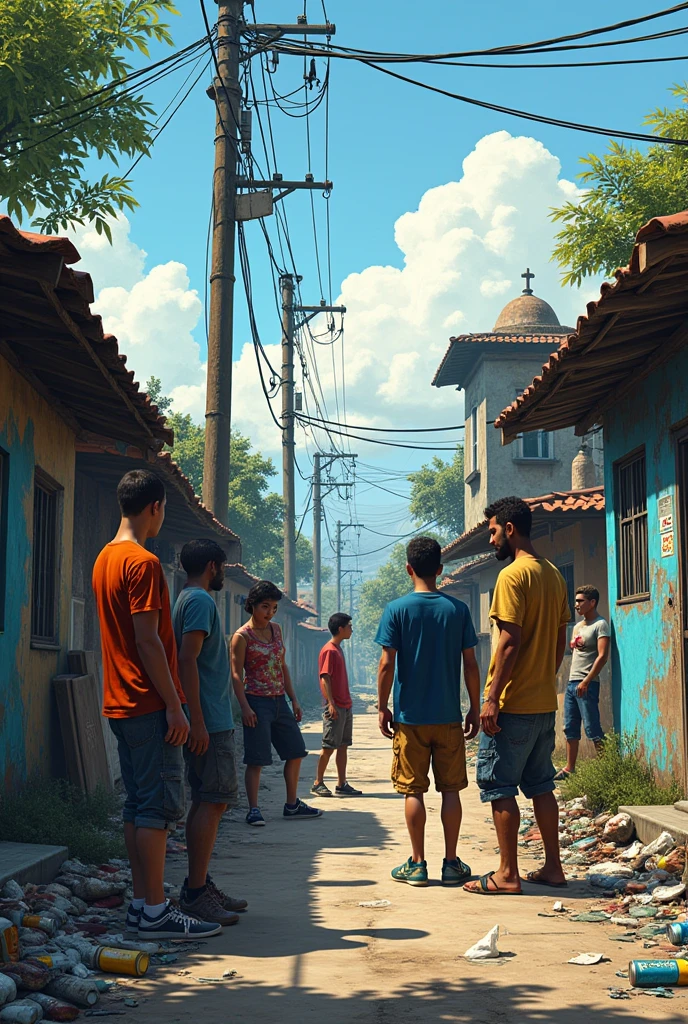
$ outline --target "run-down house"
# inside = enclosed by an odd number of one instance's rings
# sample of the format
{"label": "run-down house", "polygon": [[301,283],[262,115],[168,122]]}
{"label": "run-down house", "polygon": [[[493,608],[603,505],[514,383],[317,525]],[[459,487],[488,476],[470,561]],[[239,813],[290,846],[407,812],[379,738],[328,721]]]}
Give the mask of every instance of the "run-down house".
{"label": "run-down house", "polygon": [[652,220],[639,231],[628,267],[616,271],[614,283],[602,285],[600,299],[589,303],[574,332],[549,359],[528,388],[496,418],[505,446],[531,432],[569,426],[582,436],[595,426],[603,426],[605,458],[606,540],[612,637],[613,720],[618,731],[637,734],[645,757],[665,777],[675,777],[685,787],[688,780],[688,731],[686,725],[686,646],[688,635],[687,503],[688,493],[688,211]]}
{"label": "run-down house", "polygon": [[77,442],[93,438],[155,454],[171,436],[163,419],[127,373],[115,339],[104,335],[100,319],[89,312],[93,293],[90,277],[69,268],[80,256],[69,240],[17,231],[8,217],[0,216],[0,790],[10,790],[34,773],[47,774],[59,767],[61,751],[51,690],[51,677],[67,670],[67,654],[73,629],[72,579],[75,536],[75,493]]}
{"label": "run-down house", "polygon": [[[526,499],[533,513],[533,542],[538,553],[556,565],[566,581],[572,617],[569,630],[569,638],[574,624],[573,605],[576,587],[590,583],[600,590],[600,613],[607,617],[607,570],[605,550],[605,505],[603,489],[598,486],[553,493]],[[447,545],[443,551],[446,575],[440,585],[444,591],[464,601],[471,611],[479,641],[477,653],[483,682],[486,678],[496,632],[489,614],[495,583],[503,564],[497,561],[489,546],[488,523],[483,521]],[[609,667],[602,671],[601,708],[603,727],[608,728],[612,725],[611,694],[609,683]],[[571,653],[568,647],[557,680],[560,711],[563,711],[564,694],[569,677]],[[557,715],[557,742],[563,748],[563,714]],[[593,753],[595,748],[584,739],[581,753]],[[463,563],[453,567],[458,559]]]}

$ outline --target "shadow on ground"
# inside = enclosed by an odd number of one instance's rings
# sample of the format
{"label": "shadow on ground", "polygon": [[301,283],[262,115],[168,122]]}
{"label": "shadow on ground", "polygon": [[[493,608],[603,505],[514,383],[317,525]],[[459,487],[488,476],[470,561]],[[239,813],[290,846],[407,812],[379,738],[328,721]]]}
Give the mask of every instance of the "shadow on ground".
{"label": "shadow on ground", "polygon": [[[592,1009],[578,993],[568,1005],[552,1005],[554,1000],[561,1001],[561,993],[540,980],[527,980],[507,988],[497,988],[492,979],[500,970],[499,965],[476,967],[457,962],[457,974],[464,972],[468,975],[451,982],[432,979],[412,980],[384,996],[363,988],[344,991],[341,979],[331,978],[331,992],[323,993],[299,985],[297,981],[289,988],[273,986],[270,982],[245,984],[240,977],[224,985],[188,984],[176,991],[156,995],[156,1009],[167,1024],[193,1020],[232,1020],[257,1024],[288,1024],[306,1021],[347,1022],[389,1024],[400,1021],[427,1024],[498,1024],[503,1021],[525,1024],[581,1024],[593,1015],[606,1024],[626,1024],[646,1017],[656,1006],[656,999],[645,995],[637,995],[626,1001],[613,1002],[610,998],[608,1007]],[[682,1024],[686,1017],[664,1004],[663,1024]],[[329,980],[324,976],[323,987]]]}

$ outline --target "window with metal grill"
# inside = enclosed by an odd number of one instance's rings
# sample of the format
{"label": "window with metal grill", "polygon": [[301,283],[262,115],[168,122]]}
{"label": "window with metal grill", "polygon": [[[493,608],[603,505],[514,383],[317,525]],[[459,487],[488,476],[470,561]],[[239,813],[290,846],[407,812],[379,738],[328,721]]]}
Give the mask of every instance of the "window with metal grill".
{"label": "window with metal grill", "polygon": [[35,471],[32,590],[31,637],[33,643],[55,645],[58,641],[57,591],[59,556],[59,527],[61,488],[37,467]]}
{"label": "window with metal grill", "polygon": [[649,596],[649,577],[646,468],[645,450],[633,454],[616,465],[616,486],[615,501],[618,524],[618,558],[619,600]]}

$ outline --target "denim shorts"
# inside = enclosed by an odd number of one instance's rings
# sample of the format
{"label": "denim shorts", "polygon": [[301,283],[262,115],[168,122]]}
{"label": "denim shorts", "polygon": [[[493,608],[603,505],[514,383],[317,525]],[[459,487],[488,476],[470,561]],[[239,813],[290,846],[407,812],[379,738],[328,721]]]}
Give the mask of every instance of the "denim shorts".
{"label": "denim shorts", "polygon": [[604,733],[601,725],[599,709],[599,700],[600,684],[599,680],[593,680],[589,685],[586,696],[579,697],[576,691],[581,680],[571,680],[568,685],[565,695],[564,712],[564,732],[567,739],[572,740],[581,740],[581,723],[584,727],[586,736],[593,741],[600,741],[604,739]]}
{"label": "denim shorts", "polygon": [[481,732],[478,752],[476,780],[481,792],[481,801],[485,803],[516,796],[519,788],[527,799],[553,791],[555,771],[552,761],[552,755],[555,745],[555,712],[536,714],[515,714],[500,712],[497,723],[501,731],[492,737]]}
{"label": "denim shorts", "polygon": [[247,701],[257,717],[257,724],[253,727],[244,726],[244,765],[267,766],[272,763],[272,745],[282,761],[306,758],[307,752],[301,732],[285,695],[273,697],[265,697],[246,693]]}
{"label": "denim shorts", "polygon": [[174,830],[177,822],[184,817],[185,805],[183,782],[183,748],[164,742],[168,729],[165,710],[161,710],[134,717],[109,719],[110,727],[117,739],[119,757],[126,797],[123,809],[123,819],[140,827]]}
{"label": "denim shorts", "polygon": [[232,807],[236,806],[238,789],[235,756],[234,729],[209,734],[209,745],[207,751],[202,755],[193,754],[185,745],[184,753],[187,769],[187,778],[194,801],[222,804]]}

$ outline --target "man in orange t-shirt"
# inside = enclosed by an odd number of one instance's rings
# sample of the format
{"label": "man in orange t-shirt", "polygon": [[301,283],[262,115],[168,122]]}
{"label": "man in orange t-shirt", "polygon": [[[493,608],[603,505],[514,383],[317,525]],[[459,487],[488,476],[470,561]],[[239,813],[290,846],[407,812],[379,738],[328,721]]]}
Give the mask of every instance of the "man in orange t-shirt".
{"label": "man in orange t-shirt", "polygon": [[92,580],[100,623],[104,689],[104,713],[117,740],[122,776],[127,795],[123,811],[125,840],[132,871],[134,898],[127,912],[126,928],[150,939],[205,937],[222,932],[220,926],[191,919],[169,904],[164,895],[164,873],[167,833],[184,814],[183,765],[182,749],[190,730],[183,706],[185,699],[178,678],[176,650],[167,585],[158,558],[144,547],[146,541],[158,535],[165,517],[165,490],[161,479],[147,469],[127,472],[118,485],[117,495],[122,517],[117,535],[100,553],[94,565]]}

